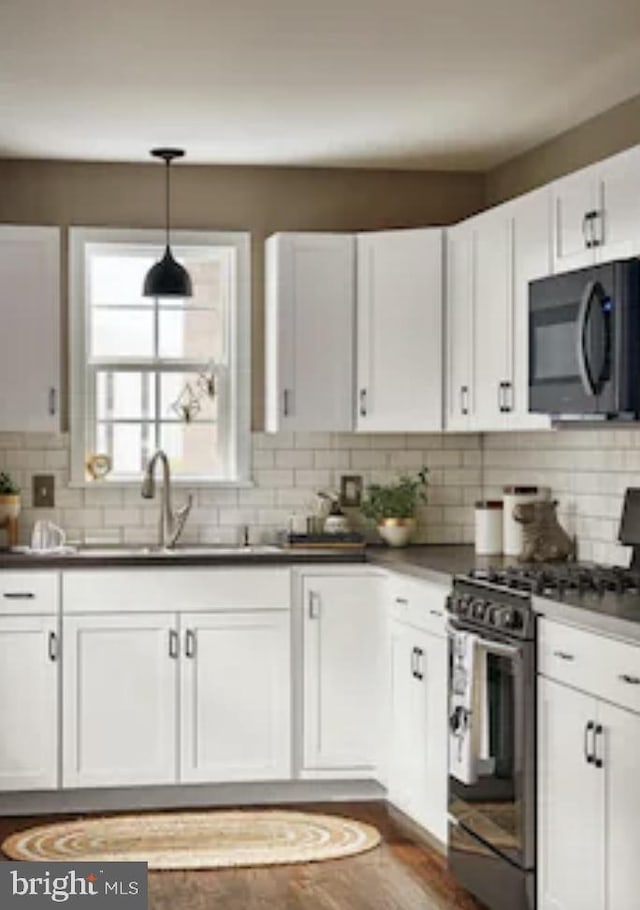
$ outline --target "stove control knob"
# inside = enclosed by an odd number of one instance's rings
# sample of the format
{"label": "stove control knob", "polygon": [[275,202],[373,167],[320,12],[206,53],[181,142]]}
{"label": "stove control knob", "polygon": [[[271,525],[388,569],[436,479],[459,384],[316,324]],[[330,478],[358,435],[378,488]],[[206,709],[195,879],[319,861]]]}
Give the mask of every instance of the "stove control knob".
{"label": "stove control knob", "polygon": [[473,617],[480,620],[484,619],[486,615],[488,603],[480,599],[478,599],[473,602]]}
{"label": "stove control knob", "polygon": [[458,608],[457,612],[461,615],[467,615],[470,611],[471,603],[471,599],[469,595],[465,595],[460,597],[458,603]]}
{"label": "stove control knob", "polygon": [[501,627],[511,630],[516,630],[522,627],[522,618],[519,611],[505,606],[500,612],[498,616],[498,622]]}

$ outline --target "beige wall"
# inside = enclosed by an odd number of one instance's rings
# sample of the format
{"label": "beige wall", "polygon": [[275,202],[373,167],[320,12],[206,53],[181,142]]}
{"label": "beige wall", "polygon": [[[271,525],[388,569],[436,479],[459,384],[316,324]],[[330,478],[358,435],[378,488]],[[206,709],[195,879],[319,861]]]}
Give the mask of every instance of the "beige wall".
{"label": "beige wall", "polygon": [[[263,422],[263,240],[272,232],[290,230],[331,230],[344,231],[449,224],[481,209],[484,201],[484,179],[480,174],[333,169],[225,167],[177,165],[173,173],[173,222],[176,227],[199,229],[239,229],[251,231],[253,243],[253,427],[260,429]],[[157,227],[163,223],[163,175],[159,165],[107,164],[8,160],[0,162],[0,222],[90,226]]]}
{"label": "beige wall", "polygon": [[640,143],[640,95],[629,100],[563,133],[551,140],[499,166],[486,175],[486,201],[488,206],[516,196],[561,176]]}

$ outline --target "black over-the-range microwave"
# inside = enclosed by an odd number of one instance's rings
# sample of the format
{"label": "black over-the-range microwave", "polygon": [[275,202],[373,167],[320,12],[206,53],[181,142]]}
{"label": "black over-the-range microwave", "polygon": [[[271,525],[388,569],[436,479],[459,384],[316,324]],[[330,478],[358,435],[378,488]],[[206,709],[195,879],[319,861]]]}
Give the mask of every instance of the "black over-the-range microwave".
{"label": "black over-the-range microwave", "polygon": [[559,418],[606,418],[631,419],[640,417],[640,260],[635,258],[606,263],[533,281],[529,284],[529,411],[553,415]]}

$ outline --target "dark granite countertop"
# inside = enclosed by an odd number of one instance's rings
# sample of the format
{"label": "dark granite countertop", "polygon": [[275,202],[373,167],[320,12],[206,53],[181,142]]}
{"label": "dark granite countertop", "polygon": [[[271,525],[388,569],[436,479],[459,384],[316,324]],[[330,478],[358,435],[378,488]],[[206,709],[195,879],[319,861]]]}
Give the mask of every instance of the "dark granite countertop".
{"label": "dark granite countertop", "polygon": [[[267,547],[244,550],[240,548],[186,547],[172,555],[144,551],[142,547],[127,550],[118,547],[89,550],[82,554],[36,556],[31,554],[0,551],[0,570],[19,569],[58,569],[164,567],[208,567],[250,565],[290,566],[316,564],[334,565],[363,563],[449,586],[454,575],[463,574],[474,568],[499,567],[516,562],[513,558],[478,557],[471,545],[416,545],[401,549],[370,545],[364,550],[308,549]],[[605,594],[569,592],[556,598],[533,597],[534,608],[539,615],[628,640],[640,642],[640,595],[632,593],[618,594],[611,592]]]}

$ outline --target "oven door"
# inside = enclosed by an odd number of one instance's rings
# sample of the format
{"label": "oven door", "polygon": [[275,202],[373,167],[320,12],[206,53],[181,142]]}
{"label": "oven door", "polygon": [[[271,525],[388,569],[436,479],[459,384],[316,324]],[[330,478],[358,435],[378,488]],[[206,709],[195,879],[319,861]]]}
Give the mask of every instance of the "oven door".
{"label": "oven door", "polygon": [[[535,859],[535,702],[534,643],[498,641],[477,636],[482,658],[475,661],[473,675],[475,723],[480,725],[466,734],[475,738],[474,752],[475,772],[471,777],[473,783],[465,783],[451,773],[455,763],[450,753],[449,796],[449,813],[455,822],[512,862],[523,868],[533,868]],[[481,696],[482,708],[478,708],[478,692]],[[455,748],[454,736],[450,741],[450,749]],[[450,677],[450,693],[454,689]],[[453,674],[453,659],[449,665]]]}
{"label": "oven door", "polygon": [[612,264],[533,281],[529,287],[529,400],[531,411],[553,414],[583,415],[616,413],[619,409],[616,382],[616,309],[613,303],[614,272]]}

